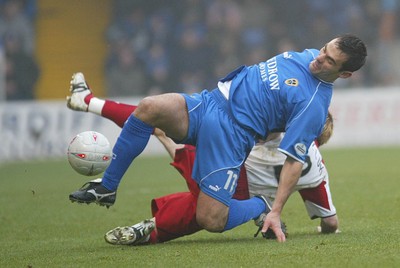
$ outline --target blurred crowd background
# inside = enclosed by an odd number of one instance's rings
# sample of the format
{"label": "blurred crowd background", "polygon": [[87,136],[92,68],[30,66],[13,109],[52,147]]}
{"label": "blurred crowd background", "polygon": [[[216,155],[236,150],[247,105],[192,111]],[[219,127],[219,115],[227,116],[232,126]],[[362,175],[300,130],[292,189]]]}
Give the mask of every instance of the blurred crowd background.
{"label": "blurred crowd background", "polygon": [[[113,0],[109,24],[104,31],[104,41],[108,46],[104,69],[106,96],[111,97],[142,96],[170,92],[197,92],[205,88],[210,89],[214,88],[217,80],[241,64],[251,65],[263,61],[283,51],[292,50],[301,51],[306,48],[319,48],[338,34],[347,33],[355,33],[367,43],[369,55],[366,66],[351,79],[341,80],[336,83],[336,88],[364,88],[368,90],[375,87],[398,86],[397,79],[400,75],[400,0],[336,0],[332,1],[308,0],[180,0],[161,1],[141,0]],[[0,100],[26,100],[35,98],[35,85],[41,74],[41,69],[35,57],[35,22],[37,14],[37,0],[0,0]]]}

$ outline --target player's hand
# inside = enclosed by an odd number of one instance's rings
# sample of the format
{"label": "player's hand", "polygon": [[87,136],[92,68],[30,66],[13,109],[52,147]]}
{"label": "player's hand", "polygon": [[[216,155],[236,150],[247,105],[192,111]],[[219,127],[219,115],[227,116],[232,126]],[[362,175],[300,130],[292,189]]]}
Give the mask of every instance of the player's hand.
{"label": "player's hand", "polygon": [[286,237],[281,228],[281,224],[280,215],[279,213],[275,213],[271,211],[272,212],[268,213],[265,219],[263,227],[261,231],[263,233],[265,233],[268,229],[268,228],[272,229],[276,236],[278,242],[285,242],[286,238]]}

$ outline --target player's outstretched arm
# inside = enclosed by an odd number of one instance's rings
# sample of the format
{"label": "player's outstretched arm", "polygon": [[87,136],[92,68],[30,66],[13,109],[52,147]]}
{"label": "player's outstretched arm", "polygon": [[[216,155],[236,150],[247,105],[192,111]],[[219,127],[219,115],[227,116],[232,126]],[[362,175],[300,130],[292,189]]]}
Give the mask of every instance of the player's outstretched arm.
{"label": "player's outstretched arm", "polygon": [[281,228],[281,213],[283,208],[292,192],[300,177],[303,165],[302,163],[288,156],[283,166],[280,177],[276,198],[273,204],[271,212],[267,214],[262,231],[264,234],[269,227],[274,231],[278,242],[285,242],[286,238]]}
{"label": "player's outstretched arm", "polygon": [[162,144],[165,148],[173,160],[175,158],[175,154],[176,150],[184,147],[184,145],[178,144],[177,144],[170,138],[166,136],[165,132],[155,127],[154,134]]}

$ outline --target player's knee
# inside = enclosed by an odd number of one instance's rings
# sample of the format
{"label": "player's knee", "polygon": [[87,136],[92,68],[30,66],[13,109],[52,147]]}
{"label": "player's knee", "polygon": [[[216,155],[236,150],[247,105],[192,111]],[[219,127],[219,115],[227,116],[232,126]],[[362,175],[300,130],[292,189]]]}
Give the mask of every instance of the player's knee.
{"label": "player's knee", "polygon": [[157,105],[155,100],[151,95],[150,97],[146,97],[142,99],[138,105],[138,106],[134,113],[136,117],[140,119],[145,122],[151,120],[155,113],[156,109],[155,109]]}
{"label": "player's knee", "polygon": [[339,223],[338,220],[337,215],[321,219],[321,233],[334,233],[337,231]]}

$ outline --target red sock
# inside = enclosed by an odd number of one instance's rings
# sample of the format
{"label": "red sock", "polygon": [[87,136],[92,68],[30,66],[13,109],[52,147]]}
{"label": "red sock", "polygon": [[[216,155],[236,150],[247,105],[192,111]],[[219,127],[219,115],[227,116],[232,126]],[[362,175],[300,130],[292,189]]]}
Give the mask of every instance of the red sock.
{"label": "red sock", "polygon": [[111,120],[116,123],[116,124],[122,128],[124,124],[130,115],[134,112],[137,107],[137,106],[125,104],[108,100],[105,100],[105,103],[101,112],[102,116]]}
{"label": "red sock", "polygon": [[93,98],[93,94],[92,93],[88,94],[84,99],[84,102],[87,104],[89,104],[90,100]]}

